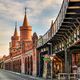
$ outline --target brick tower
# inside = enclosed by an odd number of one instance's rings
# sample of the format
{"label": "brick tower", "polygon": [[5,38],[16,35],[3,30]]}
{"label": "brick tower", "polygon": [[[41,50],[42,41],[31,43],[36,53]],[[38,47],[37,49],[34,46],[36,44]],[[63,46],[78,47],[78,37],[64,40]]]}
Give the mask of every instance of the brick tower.
{"label": "brick tower", "polygon": [[18,40],[19,42],[19,37],[17,31],[17,24],[16,22],[14,34],[11,38],[11,47],[16,48],[17,46]]}
{"label": "brick tower", "polygon": [[32,41],[32,28],[29,24],[27,18],[26,11],[26,7],[25,10],[25,14],[23,24],[20,28],[20,41]]}

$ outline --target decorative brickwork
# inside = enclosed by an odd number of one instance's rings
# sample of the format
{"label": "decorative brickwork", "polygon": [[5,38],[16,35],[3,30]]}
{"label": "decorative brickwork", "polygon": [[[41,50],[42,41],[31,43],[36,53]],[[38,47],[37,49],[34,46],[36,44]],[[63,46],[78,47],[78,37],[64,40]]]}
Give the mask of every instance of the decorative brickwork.
{"label": "decorative brickwork", "polygon": [[27,18],[26,11],[25,14],[23,24],[20,28],[20,36],[19,38],[17,30],[17,26],[16,24],[14,34],[11,38],[11,41],[9,45],[10,49],[9,47],[9,51],[10,51],[8,56],[4,56],[4,68],[7,70],[11,70],[17,72],[25,73],[30,75],[34,75],[34,72],[36,72],[35,75],[36,77],[37,71],[36,67],[37,69],[37,62],[35,61],[37,57],[36,50],[37,43],[38,37],[36,33],[35,32],[32,37],[32,27],[29,25]]}

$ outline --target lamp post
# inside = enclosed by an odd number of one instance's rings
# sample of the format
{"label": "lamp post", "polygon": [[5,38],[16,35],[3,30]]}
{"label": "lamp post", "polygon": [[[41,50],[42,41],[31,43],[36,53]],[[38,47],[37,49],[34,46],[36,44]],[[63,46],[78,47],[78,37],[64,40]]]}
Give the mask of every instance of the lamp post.
{"label": "lamp post", "polygon": [[52,43],[47,43],[50,47],[50,50],[52,56]]}
{"label": "lamp post", "polygon": [[50,55],[51,65],[51,80],[53,79],[53,67],[52,63],[53,59],[52,52],[52,43],[46,43],[50,46],[50,50],[51,54],[50,53],[51,57]]}

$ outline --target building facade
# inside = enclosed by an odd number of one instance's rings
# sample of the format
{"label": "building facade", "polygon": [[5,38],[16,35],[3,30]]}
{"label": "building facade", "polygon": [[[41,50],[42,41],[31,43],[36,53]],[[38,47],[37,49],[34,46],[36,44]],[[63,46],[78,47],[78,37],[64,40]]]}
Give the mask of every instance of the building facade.
{"label": "building facade", "polygon": [[29,24],[28,20],[27,19],[26,10],[25,13],[23,24],[24,25],[20,26],[20,36],[18,36],[17,27],[17,25],[15,25],[15,29],[14,34],[11,38],[11,42],[9,44],[9,55],[8,56],[4,56],[3,59],[4,64],[3,68],[7,70],[15,71],[16,72],[23,73],[36,76],[37,74],[37,55],[36,48],[38,37],[36,33],[33,33],[33,36],[32,33],[32,28]]}

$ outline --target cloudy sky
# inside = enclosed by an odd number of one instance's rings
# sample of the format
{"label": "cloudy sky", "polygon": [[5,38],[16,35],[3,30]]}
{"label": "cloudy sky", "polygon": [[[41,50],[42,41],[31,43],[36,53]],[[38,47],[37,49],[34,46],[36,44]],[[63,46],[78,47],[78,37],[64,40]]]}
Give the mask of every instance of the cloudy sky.
{"label": "cloudy sky", "polygon": [[18,22],[18,26],[17,27],[19,31],[19,27],[22,25],[24,14],[24,8],[27,7],[27,12],[29,23],[32,27],[34,33],[35,31],[38,35],[42,35],[50,28],[51,20],[55,21],[56,18],[59,12],[62,2],[62,0],[0,0],[0,56],[3,56],[4,54],[7,55],[9,54],[9,42],[11,41],[11,37],[13,34],[15,26],[15,22],[17,21]]}

